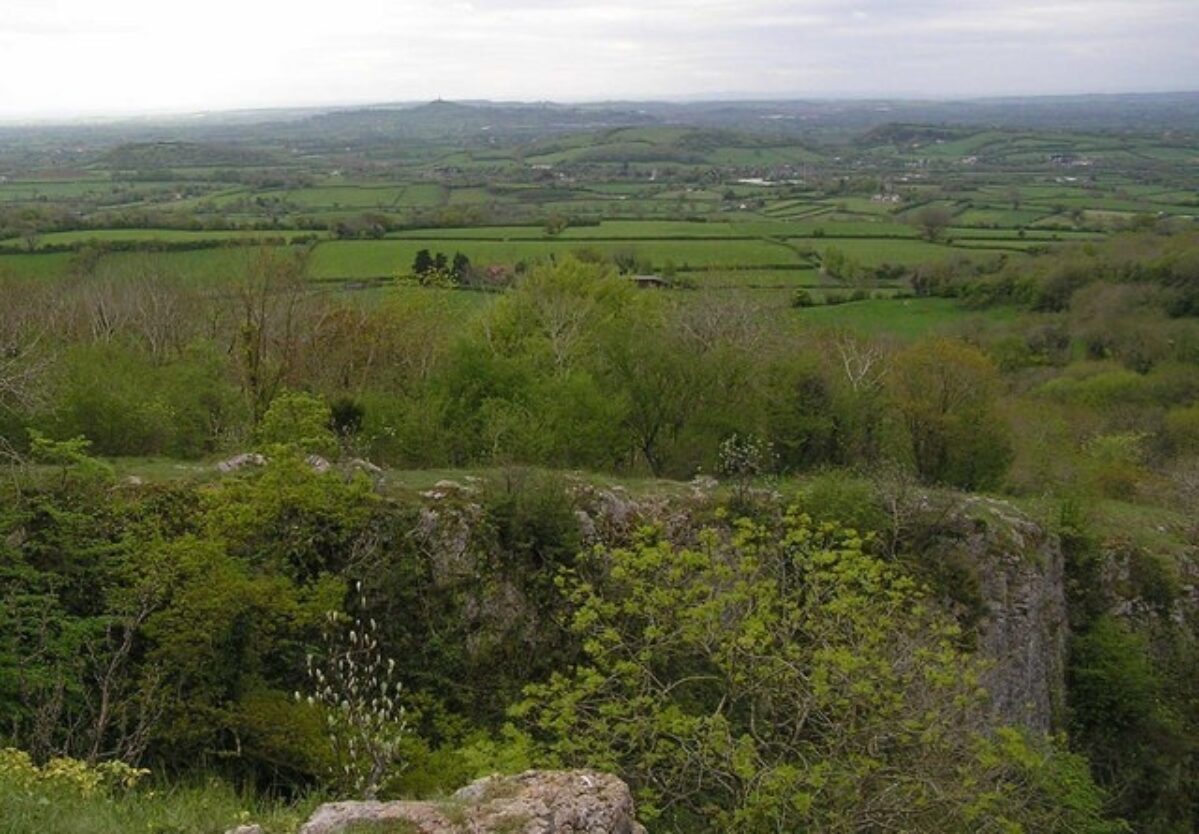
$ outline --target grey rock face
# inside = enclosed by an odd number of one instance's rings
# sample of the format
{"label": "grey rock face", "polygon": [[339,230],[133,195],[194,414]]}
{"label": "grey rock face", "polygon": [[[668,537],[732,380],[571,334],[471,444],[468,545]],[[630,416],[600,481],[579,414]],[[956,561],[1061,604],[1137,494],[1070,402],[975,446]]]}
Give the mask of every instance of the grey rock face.
{"label": "grey rock face", "polygon": [[[905,529],[903,548],[918,554],[918,558],[965,564],[976,581],[982,618],[972,621],[979,655],[990,665],[981,681],[991,694],[996,720],[1040,731],[1055,730],[1062,715],[1068,630],[1062,552],[1057,538],[1012,505],[994,498],[919,490],[901,499],[920,533]],[[631,496],[618,487],[602,489],[580,483],[574,488],[580,534],[587,546],[627,547],[638,528],[650,523],[663,530],[663,537],[683,546],[693,539],[698,529],[695,501],[664,496]],[[481,557],[474,537],[483,517],[478,503],[438,501],[423,508],[416,535],[429,554],[436,583],[447,584],[478,575]],[[462,615],[479,626],[478,635],[506,634],[534,646],[543,627],[533,606],[502,575],[466,598]]]}
{"label": "grey rock face", "polygon": [[341,802],[322,805],[300,829],[299,834],[339,834],[355,823],[408,823],[414,832],[422,834],[447,834],[464,831],[485,834],[644,834],[644,829],[634,820],[634,806],[628,787],[616,777],[592,771],[530,771],[516,776],[498,776],[482,779],[459,791],[447,802]]}
{"label": "grey rock face", "polygon": [[981,681],[991,694],[994,711],[1001,721],[1045,732],[1053,730],[1062,715],[1068,630],[1064,580],[1064,560],[1058,539],[1007,503],[987,498],[969,497],[950,523],[955,529],[955,547],[963,548],[977,574],[986,609],[978,630],[978,651],[990,664]]}

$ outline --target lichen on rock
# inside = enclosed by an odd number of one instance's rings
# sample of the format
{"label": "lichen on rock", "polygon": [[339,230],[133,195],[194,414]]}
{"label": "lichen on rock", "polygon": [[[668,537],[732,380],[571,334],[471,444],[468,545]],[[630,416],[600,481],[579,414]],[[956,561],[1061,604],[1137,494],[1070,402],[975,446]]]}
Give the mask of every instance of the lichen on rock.
{"label": "lichen on rock", "polygon": [[301,828],[298,834],[340,834],[357,825],[392,824],[398,828],[406,823],[414,834],[448,834],[467,830],[476,834],[643,834],[644,830],[635,820],[633,800],[627,785],[615,776],[592,771],[529,771],[515,776],[494,776],[481,779],[462,789],[448,801],[338,802],[321,805]]}

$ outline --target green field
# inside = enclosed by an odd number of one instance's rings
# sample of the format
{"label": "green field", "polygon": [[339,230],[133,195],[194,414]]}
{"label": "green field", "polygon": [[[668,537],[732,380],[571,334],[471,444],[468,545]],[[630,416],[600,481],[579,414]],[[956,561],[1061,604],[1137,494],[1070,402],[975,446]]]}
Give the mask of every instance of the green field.
{"label": "green field", "polygon": [[[147,228],[143,229],[102,229],[65,232],[53,232],[40,236],[37,244],[43,247],[97,242],[116,241],[167,242],[171,243],[232,240],[245,241],[272,239],[289,239],[300,235],[313,233],[290,230],[272,231],[240,230],[221,230],[201,231]],[[17,241],[6,241],[2,245],[8,248],[18,248]]]}
{"label": "green field", "polygon": [[8,254],[0,253],[0,275],[11,275],[21,277],[50,278],[64,275],[68,270],[73,257],[71,253],[35,254]]}
{"label": "green field", "polygon": [[866,336],[890,334],[905,340],[912,340],[931,333],[950,332],[970,332],[972,318],[992,324],[1015,320],[1020,312],[1012,308],[992,308],[980,313],[965,313],[954,300],[933,298],[919,299],[906,298],[891,300],[872,300],[796,310],[795,315],[801,324],[815,328],[844,328]]}

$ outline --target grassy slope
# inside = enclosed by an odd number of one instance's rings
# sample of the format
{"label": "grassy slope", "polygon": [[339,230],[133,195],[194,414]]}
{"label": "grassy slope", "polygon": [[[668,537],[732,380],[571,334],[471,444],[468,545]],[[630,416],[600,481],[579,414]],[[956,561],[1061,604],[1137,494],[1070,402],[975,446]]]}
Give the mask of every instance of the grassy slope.
{"label": "grassy slope", "polygon": [[25,793],[0,781],[0,832],[6,834],[217,834],[249,820],[260,823],[268,834],[289,834],[297,829],[316,803],[309,799],[290,806],[242,797],[227,786],[216,782],[194,787],[144,788],[117,799],[85,798],[63,791]]}

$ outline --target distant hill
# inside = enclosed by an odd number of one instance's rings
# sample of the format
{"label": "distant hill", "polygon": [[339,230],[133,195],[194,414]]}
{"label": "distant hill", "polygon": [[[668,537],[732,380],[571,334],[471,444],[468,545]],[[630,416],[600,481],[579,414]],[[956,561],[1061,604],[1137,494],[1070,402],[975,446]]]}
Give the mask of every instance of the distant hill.
{"label": "distant hill", "polygon": [[650,116],[628,108],[588,109],[548,103],[529,104],[460,103],[437,101],[423,105],[403,107],[384,106],[335,111],[317,115],[291,126],[293,131],[315,138],[330,135],[355,135],[365,138],[401,138],[438,139],[471,137],[484,140],[491,138],[508,140],[619,126],[654,124],[656,120]]}
{"label": "distant hill", "polygon": [[735,147],[753,146],[744,137],[761,137],[760,147],[794,141],[905,144],[904,132],[918,130],[933,141],[950,141],[959,128],[1092,132],[1106,134],[1199,135],[1199,92],[1145,95],[1078,96],[964,100],[802,100],[698,102],[611,102],[576,104],[469,101],[383,104],[366,107],[273,109],[100,123],[0,127],[0,148],[77,149],[84,146],[114,150],[107,163],[123,168],[151,165],[255,164],[237,146],[251,144],[283,154],[306,150],[319,151],[453,141],[461,146],[522,145],[579,133],[641,128],[689,128],[697,132],[663,141],[641,137],[626,151],[594,150],[602,158],[691,160],[730,145],[727,133],[736,133]]}
{"label": "distant hill", "polygon": [[257,148],[248,148],[225,144],[179,141],[155,141],[123,144],[104,154],[98,161],[114,169],[137,170],[184,167],[201,167],[224,166],[235,167],[268,166],[277,162],[272,155]]}

